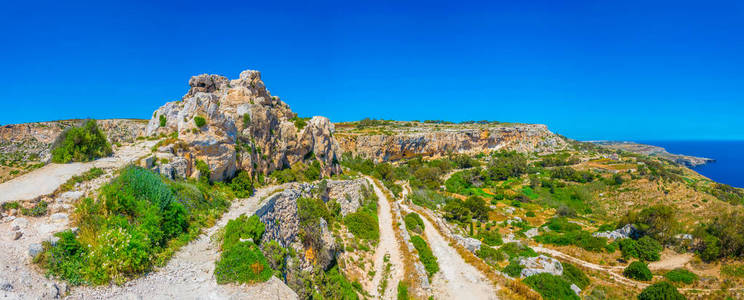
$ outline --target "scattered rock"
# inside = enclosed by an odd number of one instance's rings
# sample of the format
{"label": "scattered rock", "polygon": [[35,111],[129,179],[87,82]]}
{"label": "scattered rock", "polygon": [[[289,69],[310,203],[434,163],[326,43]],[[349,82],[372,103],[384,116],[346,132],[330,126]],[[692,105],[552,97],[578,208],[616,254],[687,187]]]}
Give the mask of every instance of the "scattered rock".
{"label": "scattered rock", "polygon": [[473,253],[474,253],[480,249],[482,242],[479,240],[472,238],[468,237],[464,237],[460,235],[454,234],[453,237],[457,240],[458,244],[462,245],[464,247],[469,251]]}
{"label": "scattered rock", "polygon": [[538,228],[531,228],[525,232],[525,235],[529,238],[533,238],[538,235],[539,235],[539,232]]}
{"label": "scattered rock", "polygon": [[70,191],[63,193],[62,193],[59,198],[65,202],[73,202],[79,199],[84,196],[84,192],[82,191]]}
{"label": "scattered rock", "polygon": [[33,258],[35,257],[43,251],[43,248],[41,244],[39,243],[34,243],[30,245],[29,244],[29,248],[28,252],[29,256]]}
{"label": "scattered rock", "polygon": [[29,222],[28,221],[26,218],[20,217],[22,218],[16,218],[11,222],[13,222],[11,226],[15,227],[16,226],[23,228],[27,227]]}
{"label": "scattered rock", "polygon": [[67,222],[69,219],[68,214],[64,213],[55,213],[50,216],[50,219],[52,222],[61,223]]}
{"label": "scattered rock", "polygon": [[632,224],[628,224],[623,227],[619,229],[613,230],[615,231],[597,232],[593,233],[592,236],[597,237],[603,237],[616,240],[617,239],[631,238],[635,237],[638,233],[636,228]]}
{"label": "scattered rock", "polygon": [[19,231],[12,231],[8,233],[8,237],[12,240],[17,240],[21,238],[23,234],[23,232]]}
{"label": "scattered rock", "polygon": [[527,277],[538,274],[543,273],[547,273],[558,276],[561,276],[563,272],[563,267],[559,260],[543,255],[536,257],[531,257],[521,258],[519,261],[520,265],[525,266],[521,273],[521,277]]}
{"label": "scattered rock", "polygon": [[575,284],[571,284],[570,288],[577,294],[575,295],[579,295],[580,294],[582,290],[576,285]]}

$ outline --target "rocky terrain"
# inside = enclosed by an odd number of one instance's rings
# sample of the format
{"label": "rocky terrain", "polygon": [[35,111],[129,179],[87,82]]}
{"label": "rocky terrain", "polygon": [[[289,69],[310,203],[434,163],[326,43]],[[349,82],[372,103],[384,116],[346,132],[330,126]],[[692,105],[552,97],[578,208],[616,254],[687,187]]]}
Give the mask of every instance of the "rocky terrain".
{"label": "rocky terrain", "polygon": [[[338,161],[340,155],[338,145],[333,137],[334,127],[326,117],[314,117],[309,120],[301,119],[279,98],[271,95],[265,86],[258,71],[247,70],[241,73],[238,79],[230,80],[222,76],[205,74],[193,77],[189,80],[190,89],[182,100],[167,103],[155,111],[145,130],[146,136],[173,136],[174,140],[168,141],[176,147],[159,149],[158,153],[184,158],[190,167],[198,160],[202,160],[209,166],[212,181],[231,178],[237,170],[244,170],[253,174],[264,174],[300,163],[319,162],[322,175],[326,176],[340,172]],[[195,168],[187,168],[188,174],[178,174],[191,177]]]}
{"label": "rocky terrain", "polygon": [[501,150],[525,152],[551,153],[558,150],[564,149],[567,145],[564,139],[549,131],[546,125],[531,124],[494,123],[484,124],[436,124],[416,122],[404,122],[386,121],[384,125],[365,127],[360,129],[357,123],[343,123],[337,124],[338,131],[335,136],[343,151],[380,161],[392,161],[420,155],[427,156],[441,156],[450,153],[467,153],[471,154]]}
{"label": "rocky terrain", "polygon": [[658,157],[670,160],[682,165],[692,168],[693,167],[710,163],[716,161],[710,158],[698,157],[680,154],[674,154],[667,152],[667,150],[662,147],[655,146],[623,141],[622,142],[610,141],[592,141],[594,143],[607,148],[645,155]]}

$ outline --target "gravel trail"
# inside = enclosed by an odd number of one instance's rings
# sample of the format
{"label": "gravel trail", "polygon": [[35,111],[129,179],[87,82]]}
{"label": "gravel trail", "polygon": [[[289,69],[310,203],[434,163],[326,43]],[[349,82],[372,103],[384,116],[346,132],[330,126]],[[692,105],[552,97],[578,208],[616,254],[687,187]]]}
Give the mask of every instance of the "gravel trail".
{"label": "gravel trail", "polygon": [[80,163],[58,164],[51,163],[45,166],[1,184],[0,185],[0,203],[15,201],[33,200],[39,197],[53,193],[58,187],[75,175],[79,175],[94,167],[101,168],[119,168],[134,162],[143,156],[151,153],[151,148],[157,141],[147,141],[131,145],[126,145],[116,150],[113,156],[103,158],[90,162]]}
{"label": "gravel trail", "polygon": [[[403,277],[404,268],[399,247],[393,227],[393,217],[389,200],[374,181],[367,178],[368,182],[373,186],[375,192],[378,197],[378,216],[380,236],[380,240],[377,246],[374,257],[374,266],[375,274],[372,281],[372,288],[370,291],[374,298],[381,299],[394,299],[397,295],[397,287],[399,282]],[[389,262],[391,268],[385,289],[380,296],[379,289],[384,279],[385,272],[384,271],[386,263],[384,259],[387,254],[389,257]]]}

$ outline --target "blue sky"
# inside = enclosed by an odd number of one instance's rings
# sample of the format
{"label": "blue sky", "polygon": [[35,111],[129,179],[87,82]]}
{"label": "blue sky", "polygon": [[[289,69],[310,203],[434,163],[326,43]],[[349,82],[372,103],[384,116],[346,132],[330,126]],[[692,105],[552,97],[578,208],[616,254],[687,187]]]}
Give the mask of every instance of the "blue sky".
{"label": "blue sky", "polygon": [[149,118],[156,107],[185,95],[190,75],[213,73],[235,78],[243,69],[259,69],[272,94],[279,96],[302,116],[323,115],[334,121],[358,120],[366,117],[407,120],[442,119],[454,121],[483,119],[547,124],[553,131],[578,139],[666,140],[685,139],[744,139],[744,2],[737,1],[432,1],[392,1],[211,2],[199,1],[37,1],[30,5],[15,1],[5,4],[0,15],[1,58],[0,87],[0,124],[72,118]]}

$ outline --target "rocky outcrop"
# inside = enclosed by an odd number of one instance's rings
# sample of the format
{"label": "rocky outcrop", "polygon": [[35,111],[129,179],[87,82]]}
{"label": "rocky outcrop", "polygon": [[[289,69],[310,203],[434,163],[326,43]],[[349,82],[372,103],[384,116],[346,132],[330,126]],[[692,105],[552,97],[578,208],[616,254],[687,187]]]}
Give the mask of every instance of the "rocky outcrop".
{"label": "rocky outcrop", "polygon": [[465,124],[435,125],[419,123],[407,126],[412,123],[397,122],[396,125],[388,126],[378,131],[341,130],[335,135],[343,151],[380,161],[392,161],[420,155],[427,156],[441,156],[451,153],[476,153],[503,150],[526,152],[550,153],[568,147],[564,139],[550,132],[545,125],[525,124]]}
{"label": "rocky outcrop", "polygon": [[623,227],[613,231],[597,232],[593,233],[592,236],[597,237],[602,237],[613,240],[628,238],[632,238],[637,237],[639,233],[633,224],[628,224]]}
{"label": "rocky outcrop", "polygon": [[541,273],[548,273],[553,275],[560,276],[563,274],[563,267],[560,261],[550,257],[543,255],[535,257],[530,257],[520,258],[519,263],[521,265],[524,267],[521,272],[521,277],[527,277]]}
{"label": "rocky outcrop", "polygon": [[[305,183],[293,183],[283,190],[267,198],[255,213],[265,226],[265,231],[262,237],[261,244],[271,241],[277,241],[282,247],[293,248],[300,258],[300,269],[308,271],[314,266],[319,266],[325,269],[333,262],[339,251],[336,241],[328,225],[328,220],[320,219],[318,228],[304,228],[317,234],[321,240],[322,249],[311,249],[304,245],[299,236],[301,229],[297,200],[302,197],[307,198],[321,198],[326,202],[335,201],[341,204],[341,213],[345,210],[355,211],[360,207],[365,195],[365,190],[371,190],[364,179],[357,180],[329,181],[326,184],[328,194],[326,198],[320,195],[324,193],[320,189],[321,184]],[[351,210],[352,206],[358,208]]]}
{"label": "rocky outcrop", "polygon": [[[0,155],[9,158],[20,161],[33,161],[48,162],[51,158],[51,150],[52,146],[59,136],[67,129],[73,127],[82,125],[85,120],[64,120],[56,121],[16,124],[0,126]],[[122,119],[108,119],[106,120],[97,120],[98,127],[104,132],[111,143],[119,143],[132,142],[143,132],[145,125],[144,120]]]}
{"label": "rocky outcrop", "polygon": [[[221,180],[232,177],[238,168],[255,174],[265,174],[297,164],[316,160],[320,163],[322,175],[327,176],[341,172],[338,162],[338,145],[333,136],[335,128],[326,117],[314,117],[309,120],[298,119],[295,113],[290,110],[289,106],[278,98],[270,95],[257,71],[248,70],[241,73],[239,79],[229,80],[222,76],[205,74],[193,77],[189,80],[190,89],[182,100],[167,103],[155,111],[145,130],[148,136],[177,136],[177,143],[182,145],[176,155],[187,159],[190,165],[197,159],[206,162],[210,168],[212,180]],[[195,118],[204,118],[205,124],[197,124]]]}

